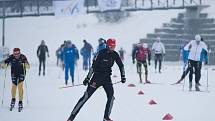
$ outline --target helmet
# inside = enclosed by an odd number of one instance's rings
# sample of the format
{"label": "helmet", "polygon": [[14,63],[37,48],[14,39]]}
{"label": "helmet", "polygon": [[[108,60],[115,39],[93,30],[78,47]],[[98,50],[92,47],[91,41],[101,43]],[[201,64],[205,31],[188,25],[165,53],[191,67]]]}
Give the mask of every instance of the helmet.
{"label": "helmet", "polygon": [[198,33],[196,36],[195,34],[195,40],[197,41],[201,41],[201,37]]}
{"label": "helmet", "polygon": [[116,46],[116,40],[114,39],[108,39],[106,43],[108,47],[112,47]]}

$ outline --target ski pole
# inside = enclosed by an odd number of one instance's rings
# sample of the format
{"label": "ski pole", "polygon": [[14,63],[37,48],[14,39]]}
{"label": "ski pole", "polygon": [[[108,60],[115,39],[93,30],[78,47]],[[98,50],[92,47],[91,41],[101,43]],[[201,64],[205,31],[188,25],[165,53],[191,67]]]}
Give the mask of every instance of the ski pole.
{"label": "ski pole", "polygon": [[6,66],[4,78],[3,84],[4,82],[3,87],[3,91],[2,94],[3,92],[2,97],[2,105],[3,107],[4,100],[4,96],[5,84],[7,71],[7,67]]}
{"label": "ski pole", "polygon": [[[67,88],[80,86],[85,85],[83,84],[78,84],[76,85],[72,85],[59,87],[59,89]],[[114,85],[121,82],[122,81],[117,81],[119,82],[111,83]]]}
{"label": "ski pole", "polygon": [[[27,104],[29,104],[28,94],[27,81],[26,79],[25,81],[25,86],[26,92]],[[25,64],[23,64],[24,76],[25,78],[26,76],[26,69],[25,71],[26,67],[25,69]]]}

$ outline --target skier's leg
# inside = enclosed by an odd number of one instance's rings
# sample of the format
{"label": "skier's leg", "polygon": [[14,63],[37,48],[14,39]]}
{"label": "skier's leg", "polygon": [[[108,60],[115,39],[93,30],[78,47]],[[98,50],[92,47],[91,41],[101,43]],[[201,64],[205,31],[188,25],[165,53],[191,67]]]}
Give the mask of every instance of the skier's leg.
{"label": "skier's leg", "polygon": [[159,72],[161,73],[162,60],[159,60]]}
{"label": "skier's leg", "polygon": [[105,119],[110,119],[111,109],[112,111],[113,104],[115,97],[114,96],[114,92],[112,84],[105,84],[107,85],[103,85],[105,91],[107,96],[107,100],[105,109],[104,118]]}
{"label": "skier's leg", "polygon": [[16,77],[12,77],[12,85],[11,92],[12,98],[16,98],[16,95],[17,83],[18,78]]}
{"label": "skier's leg", "polygon": [[39,57],[39,75],[40,77],[41,69],[41,65],[42,61]]}
{"label": "skier's leg", "polygon": [[189,68],[189,88],[191,91],[192,86],[193,72],[193,61],[189,61],[189,66],[188,64]]}
{"label": "skier's leg", "polygon": [[67,86],[69,76],[68,75],[69,68],[68,64],[65,64],[65,83]]}
{"label": "skier's leg", "polygon": [[46,59],[43,59],[42,64],[43,62],[43,75],[45,75],[45,64],[46,66],[45,62],[46,64]]}
{"label": "skier's leg", "polygon": [[12,97],[10,106],[10,110],[11,112],[14,107],[16,99],[16,95],[17,83],[17,77],[12,77],[12,84],[11,93]]}
{"label": "skier's leg", "polygon": [[23,101],[23,81],[20,80],[20,83],[18,85],[19,99],[19,101]]}
{"label": "skier's leg", "polygon": [[100,85],[96,85],[98,84],[94,81],[91,81],[96,79],[95,76],[91,79],[90,85],[87,87],[87,89],[84,94],[79,100],[77,104],[75,106],[72,112],[71,113],[70,117],[69,117],[68,121],[73,121],[76,116],[82,107],[85,103],[92,95]]}
{"label": "skier's leg", "polygon": [[142,73],[141,62],[139,61],[137,61],[136,65],[138,76],[139,74],[140,83],[142,83],[142,75],[141,77]]}
{"label": "skier's leg", "polygon": [[199,82],[201,77],[201,67],[200,62],[196,62],[195,67],[194,65],[195,71],[195,87],[196,91],[200,91],[199,84],[200,86]]}
{"label": "skier's leg", "polygon": [[12,99],[11,102],[11,107],[14,107],[15,103],[16,95],[17,84],[16,86],[13,82],[11,90]]}
{"label": "skier's leg", "polygon": [[148,69],[147,62],[145,60],[143,64],[144,65],[145,73],[145,81],[146,83],[150,83],[150,81],[148,79]]}
{"label": "skier's leg", "polygon": [[72,80],[72,84],[74,84],[74,78],[75,66],[74,64],[70,64],[70,75]]}
{"label": "skier's leg", "polygon": [[157,60],[158,62],[157,57],[157,55],[155,55],[155,61],[154,59],[155,63],[155,70],[156,72],[157,64]]}

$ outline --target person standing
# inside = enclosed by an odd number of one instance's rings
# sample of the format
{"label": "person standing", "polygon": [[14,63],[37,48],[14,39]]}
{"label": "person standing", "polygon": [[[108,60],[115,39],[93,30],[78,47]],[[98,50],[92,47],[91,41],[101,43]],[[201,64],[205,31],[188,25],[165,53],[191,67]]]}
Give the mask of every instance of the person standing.
{"label": "person standing", "polygon": [[65,66],[65,83],[67,86],[69,77],[69,71],[70,73],[71,78],[72,82],[72,85],[74,85],[74,77],[75,65],[78,58],[79,57],[78,54],[77,47],[76,49],[75,45],[72,44],[70,40],[67,40],[66,45],[63,50],[63,58]]}
{"label": "person standing", "polygon": [[105,110],[104,114],[104,118],[103,121],[114,121],[110,119],[111,110],[113,105],[114,97],[114,91],[112,81],[111,79],[112,69],[111,69],[114,63],[115,62],[116,62],[119,68],[121,75],[121,82],[124,83],[126,82],[124,66],[117,52],[115,51],[114,51],[116,44],[116,40],[114,39],[108,39],[107,42],[107,48],[102,50],[97,53],[94,59],[91,67],[89,71],[87,76],[83,82],[84,85],[88,85],[86,91],[83,96],[79,99],[78,103],[76,104],[67,121],[74,121],[74,119],[82,107],[85,103],[100,86],[103,86],[107,96],[107,101]]}
{"label": "person standing", "polygon": [[147,58],[148,60],[148,64],[150,65],[151,56],[151,52],[150,52],[149,48],[148,48],[146,43],[145,42],[143,47],[143,43],[138,43],[136,48],[134,49],[133,50],[132,55],[133,65],[135,62],[135,58],[137,62],[136,64],[137,70],[138,75],[139,73],[140,83],[142,83],[142,76],[141,78],[142,72],[142,63],[145,69],[145,83],[150,83],[150,81],[148,79],[148,73]]}
{"label": "person standing", "polygon": [[93,49],[92,45],[85,40],[83,40],[84,44],[83,48],[81,50],[81,54],[83,57],[83,70],[86,70],[84,71],[88,70],[91,64],[91,54],[93,53]]}
{"label": "person standing", "polygon": [[159,62],[159,73],[161,73],[161,69],[163,58],[163,57],[165,54],[165,48],[159,37],[158,37],[156,41],[156,42],[153,43],[152,47],[152,51],[153,51],[155,55],[154,54],[155,66],[155,71],[156,73],[157,66],[157,62]]}
{"label": "person standing", "polygon": [[95,55],[101,50],[105,49],[106,47],[106,40],[102,38],[100,38],[99,37],[98,42],[99,46],[98,44],[97,49],[95,53],[93,54]]}
{"label": "person standing", "polygon": [[175,84],[179,84],[185,77],[189,72],[189,88],[190,92],[192,89],[192,85],[193,71],[193,67],[195,70],[195,89],[196,91],[200,91],[200,90],[199,86],[201,85],[199,81],[200,81],[201,75],[202,62],[204,62],[204,64],[208,64],[208,52],[207,45],[203,42],[205,41],[200,41],[202,40],[200,35],[196,34],[198,35],[195,35],[195,40],[191,40],[187,45],[185,45],[184,49],[189,52],[188,59],[188,65],[184,72],[183,73],[181,77]]}
{"label": "person standing", "polygon": [[4,68],[8,68],[7,67],[10,63],[11,67],[11,74],[12,84],[11,93],[12,97],[10,107],[10,112],[14,108],[16,100],[16,90],[18,86],[19,97],[18,108],[19,113],[22,110],[23,106],[23,83],[25,79],[26,73],[26,68],[29,69],[30,67],[30,66],[27,59],[25,55],[21,54],[20,49],[18,48],[14,48],[13,50],[13,54],[8,57],[4,62]]}
{"label": "person standing", "polygon": [[37,56],[39,59],[39,77],[41,73],[41,66],[43,66],[43,76],[45,76],[45,69],[46,57],[46,53],[49,58],[49,53],[47,45],[45,45],[45,41],[43,40],[42,40],[40,45],[38,47],[37,52]]}
{"label": "person standing", "polygon": [[118,50],[119,54],[119,55],[122,61],[124,61],[125,50],[121,47],[119,51]]}

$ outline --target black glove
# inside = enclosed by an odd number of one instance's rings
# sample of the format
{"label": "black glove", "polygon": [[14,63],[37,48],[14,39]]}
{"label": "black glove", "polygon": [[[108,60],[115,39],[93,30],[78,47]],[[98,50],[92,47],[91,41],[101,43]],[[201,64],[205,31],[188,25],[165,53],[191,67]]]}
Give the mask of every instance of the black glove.
{"label": "black glove", "polygon": [[135,60],[133,60],[133,64],[135,64]]}
{"label": "black glove", "polygon": [[205,61],[205,65],[209,64],[208,63],[208,61]]}
{"label": "black glove", "polygon": [[83,83],[86,87],[89,83],[90,78],[89,80],[89,78],[85,78],[83,82]]}
{"label": "black glove", "polygon": [[150,66],[150,61],[148,63]]}
{"label": "black glove", "polygon": [[126,82],[126,78],[125,77],[121,77],[121,82],[124,83]]}

